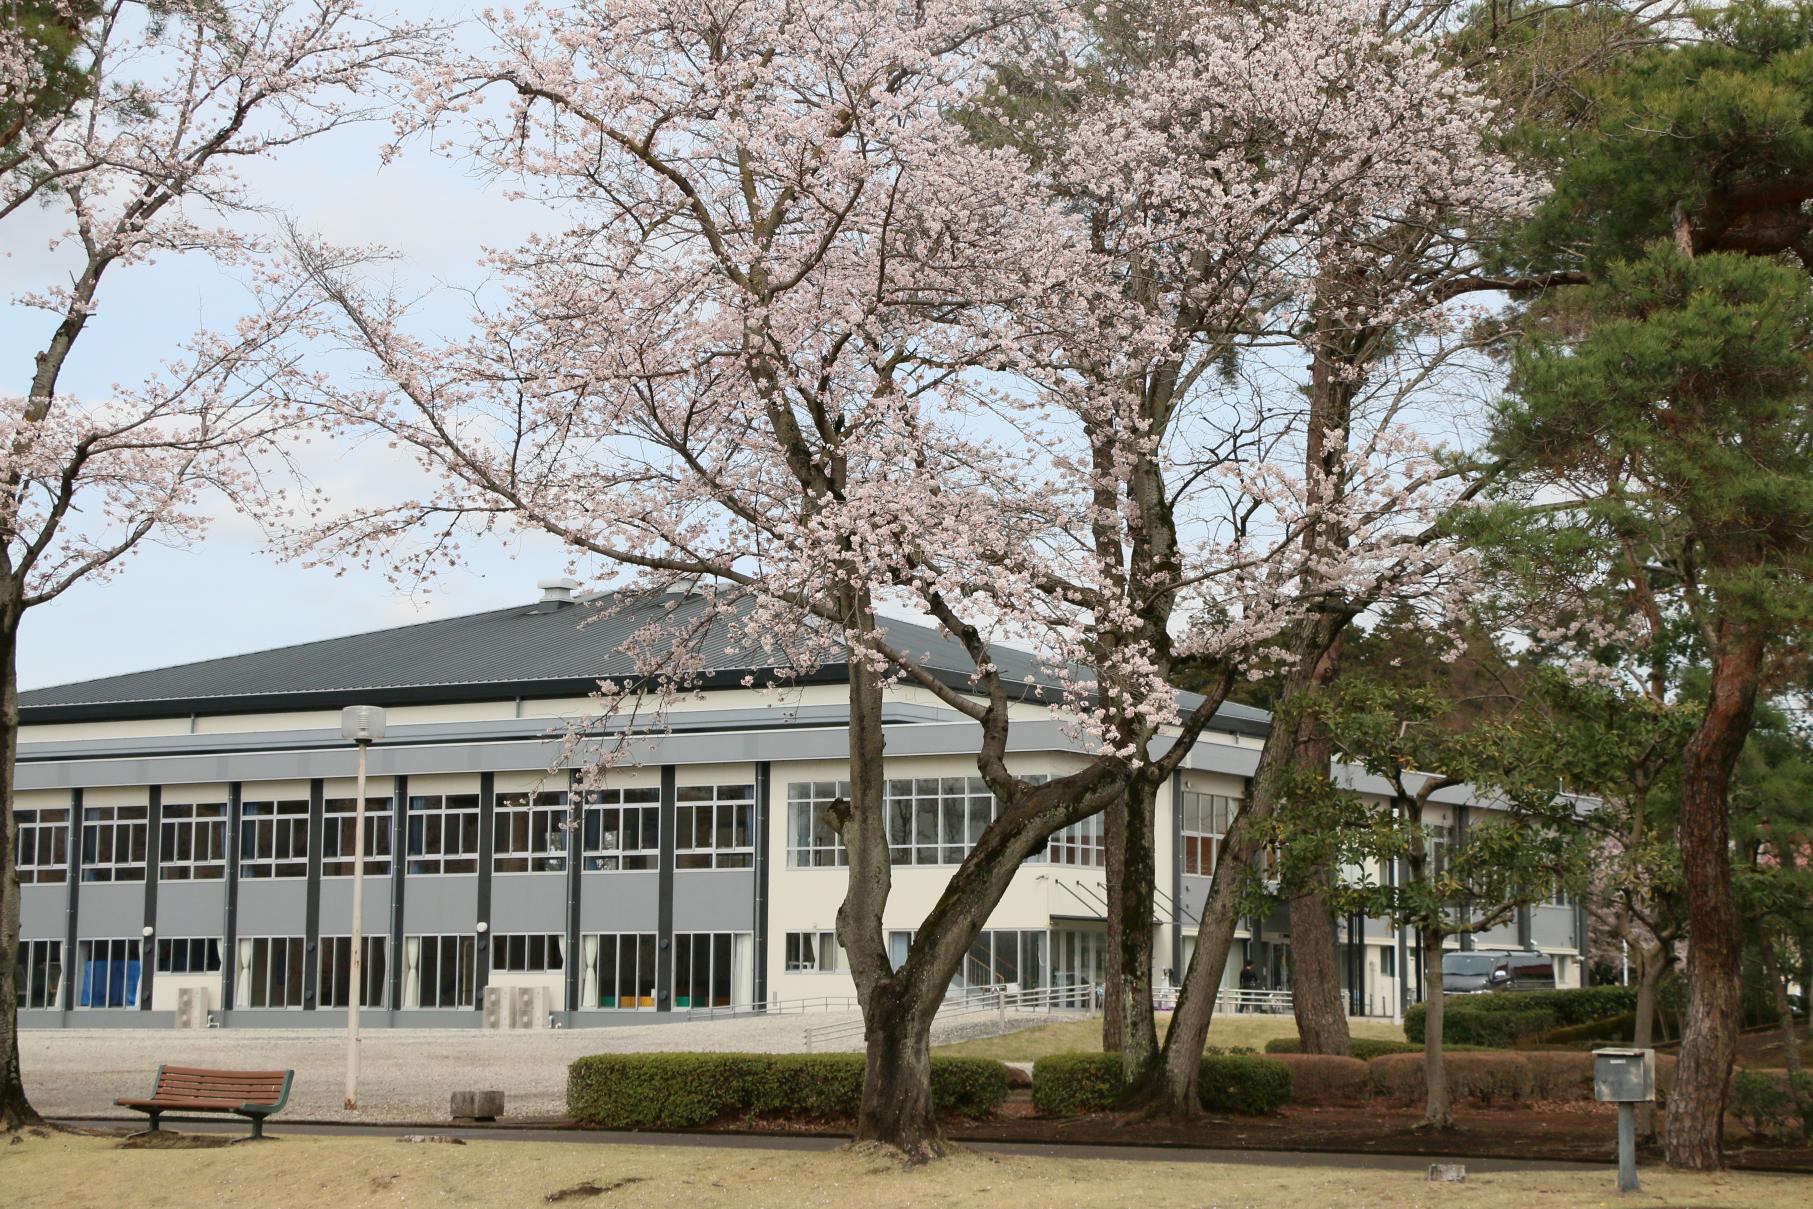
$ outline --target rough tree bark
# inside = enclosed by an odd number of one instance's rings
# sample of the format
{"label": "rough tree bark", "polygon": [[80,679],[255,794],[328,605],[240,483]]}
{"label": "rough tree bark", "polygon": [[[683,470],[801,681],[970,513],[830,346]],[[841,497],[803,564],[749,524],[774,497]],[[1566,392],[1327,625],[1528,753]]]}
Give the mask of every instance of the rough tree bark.
{"label": "rough tree bark", "polygon": [[[1341,988],[1335,917],[1322,893],[1313,891],[1293,896],[1289,901],[1292,1005],[1303,1053],[1346,1056],[1350,1053],[1350,1030]],[[1322,869],[1315,874],[1321,884],[1333,878],[1332,869]]]}
{"label": "rough tree bark", "polygon": [[[1184,975],[1160,1060],[1161,1079],[1147,1099],[1151,1111],[1185,1119],[1201,1113],[1198,1089],[1201,1060],[1232,941],[1242,884],[1294,767],[1297,734],[1294,728],[1288,732],[1274,729],[1259,757],[1249,801],[1239,811],[1226,837],[1201,912],[1195,948]],[[1322,613],[1296,626],[1289,642],[1294,657],[1283,686],[1285,696],[1325,685],[1334,672],[1332,649],[1349,618],[1344,614]]]}
{"label": "rough tree bark", "polygon": [[1444,939],[1440,929],[1426,925],[1420,929],[1424,988],[1425,1021],[1424,1064],[1426,1103],[1424,1118],[1417,1128],[1428,1129],[1452,1129],[1454,1122],[1444,1061],[1443,1040],[1445,995],[1443,989],[1443,965]]}
{"label": "rough tree bark", "polygon": [[1112,907],[1108,914],[1106,999],[1104,1005],[1104,1049],[1121,1055],[1124,1087],[1142,1088],[1151,1076],[1159,1055],[1152,1005],[1153,928],[1155,888],[1155,836],[1158,781],[1141,772],[1126,778],[1124,789],[1105,813],[1113,825],[1108,831],[1107,885]]}
{"label": "rough tree bark", "polygon": [[26,1093],[22,1076],[17,1027],[17,967],[21,928],[20,894],[15,865],[14,776],[19,717],[16,665],[18,622],[18,609],[8,602],[0,606],[0,1133],[43,1124]]}
{"label": "rough tree bark", "polygon": [[1752,627],[1722,622],[1712,666],[1707,708],[1685,749],[1681,763],[1681,811],[1678,825],[1690,938],[1688,961],[1689,1004],[1681,1048],[1667,1107],[1665,1154],[1671,1165],[1713,1170],[1721,1165],[1724,1116],[1740,1018],[1741,926],[1732,884],[1727,798],[1731,775],[1752,727],[1766,638]]}

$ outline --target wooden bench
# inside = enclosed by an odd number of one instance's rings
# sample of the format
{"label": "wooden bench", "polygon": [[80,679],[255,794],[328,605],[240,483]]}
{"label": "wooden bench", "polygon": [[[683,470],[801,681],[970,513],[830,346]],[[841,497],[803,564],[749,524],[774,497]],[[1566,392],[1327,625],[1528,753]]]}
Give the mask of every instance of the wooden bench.
{"label": "wooden bench", "polygon": [[294,1070],[258,1071],[221,1070],[160,1065],[150,1098],[119,1098],[116,1105],[148,1113],[151,1131],[158,1131],[160,1116],[170,1112],[198,1112],[229,1113],[248,1118],[252,1124],[251,1138],[262,1138],[264,1119],[285,1107],[292,1083]]}

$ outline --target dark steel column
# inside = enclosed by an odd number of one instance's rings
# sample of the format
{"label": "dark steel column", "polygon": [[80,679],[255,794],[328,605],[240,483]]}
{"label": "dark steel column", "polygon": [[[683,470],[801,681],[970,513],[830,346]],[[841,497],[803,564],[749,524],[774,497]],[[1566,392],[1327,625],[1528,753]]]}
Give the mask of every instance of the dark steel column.
{"label": "dark steel column", "polygon": [[1183,951],[1187,916],[1184,907],[1184,882],[1182,844],[1182,804],[1183,782],[1181,770],[1175,770],[1170,778],[1172,863],[1171,875],[1172,922],[1171,968],[1173,972],[1172,985],[1181,986],[1184,975]]}
{"label": "dark steel column", "polygon": [[389,1014],[393,1017],[402,1008],[401,997],[404,956],[404,901],[409,847],[407,801],[408,790],[407,777],[399,775],[393,778],[390,919],[387,962]]}
{"label": "dark steel column", "polygon": [[84,790],[78,787],[71,790],[71,799],[67,851],[64,955],[62,966],[63,989],[60,998],[63,1024],[67,1025],[70,1011],[74,1009],[78,956],[78,930],[80,889],[82,882],[82,824],[84,804]]}
{"label": "dark steel column", "polygon": [[763,1006],[767,1001],[767,968],[769,948],[769,883],[772,846],[770,842],[771,809],[770,804],[771,766],[769,762],[757,762],[755,773],[754,838],[755,849],[753,969],[752,1002]]}
{"label": "dark steel column", "polygon": [[[140,978],[138,988],[138,1006],[141,1011],[149,1011],[156,963],[156,904],[161,854],[162,785],[147,786],[147,846],[142,917]],[[151,929],[151,935],[145,936],[143,929]]]}
{"label": "dark steel column", "polygon": [[656,995],[656,1010],[663,1012],[672,1012],[673,960],[673,906],[677,780],[675,766],[663,765],[660,774],[658,884]]}
{"label": "dark steel column", "polygon": [[218,1006],[224,1024],[226,1012],[233,1006],[236,985],[237,963],[237,898],[239,886],[239,851],[243,798],[243,782],[229,782],[226,844],[225,899],[224,903],[221,996],[222,1001]]}
{"label": "dark steel column", "polygon": [[565,1010],[570,1013],[585,1005],[580,1004],[582,960],[580,932],[580,913],[582,889],[583,825],[583,804],[580,798],[578,770],[570,770],[568,777],[568,827],[565,838],[566,866],[564,877],[565,897],[564,929],[565,935],[564,988]]}
{"label": "dark steel column", "polygon": [[478,935],[475,947],[474,1008],[482,1011],[485,988],[490,974],[489,933],[493,885],[492,878],[495,851],[494,836],[495,804],[495,774],[491,772],[480,773],[479,796],[479,845],[476,920],[485,924],[486,930]]}
{"label": "dark steel column", "polygon": [[303,1008],[312,1012],[317,1006],[317,958],[320,936],[321,873],[324,848],[324,779],[314,778],[310,780],[308,818],[304,935],[305,946]]}

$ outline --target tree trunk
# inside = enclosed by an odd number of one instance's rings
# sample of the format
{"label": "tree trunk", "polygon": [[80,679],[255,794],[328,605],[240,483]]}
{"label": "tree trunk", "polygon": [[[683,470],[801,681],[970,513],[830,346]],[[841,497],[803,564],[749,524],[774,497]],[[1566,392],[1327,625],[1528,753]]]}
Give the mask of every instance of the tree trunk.
{"label": "tree trunk", "polygon": [[1712,668],[1708,705],[1682,756],[1679,833],[1690,936],[1688,1014],[1666,1116],[1666,1156],[1671,1165],[1710,1170],[1720,1166],[1727,1090],[1734,1059],[1741,1008],[1740,966],[1742,930],[1732,885],[1727,797],[1730,777],[1752,727],[1764,646],[1763,637],[1726,622]]}
{"label": "tree trunk", "polygon": [[[1293,896],[1289,902],[1292,1005],[1303,1053],[1345,1056],[1349,1055],[1350,1037],[1346,1008],[1341,990],[1335,918],[1321,892],[1312,892]],[[1332,878],[1331,870],[1319,871],[1319,881]]]}
{"label": "tree trunk", "polygon": [[1444,1061],[1443,1038],[1445,994],[1443,988],[1443,936],[1439,929],[1426,926],[1421,930],[1425,1015],[1424,1067],[1426,1091],[1426,1110],[1420,1129],[1452,1129],[1454,1122]]}
{"label": "tree trunk", "polygon": [[[1633,1045],[1637,1048],[1654,1048],[1659,985],[1669,965],[1666,947],[1660,944],[1653,948],[1640,944],[1635,948],[1638,964],[1638,990],[1633,1028]],[[1639,1141],[1652,1141],[1656,1134],[1656,1118],[1654,1101],[1639,1103],[1637,1115]]]}
{"label": "tree trunk", "polygon": [[17,1029],[17,973],[21,926],[20,892],[15,864],[14,781],[19,719],[16,663],[18,626],[16,614],[9,610],[6,618],[0,621],[0,1132],[12,1132],[27,1126],[42,1125],[42,1119],[31,1104],[24,1089]]}
{"label": "tree trunk", "polygon": [[[1295,727],[1287,731],[1274,728],[1259,756],[1249,800],[1241,808],[1225,839],[1201,912],[1195,949],[1184,975],[1162,1053],[1162,1079],[1149,1099],[1153,1110],[1181,1119],[1200,1113],[1197,1087],[1201,1062],[1238,915],[1241,886],[1293,770],[1300,736]],[[1324,613],[1297,626],[1290,645],[1295,658],[1283,685],[1286,696],[1325,683],[1333,674],[1334,648],[1349,619],[1344,614]]]}
{"label": "tree trunk", "polygon": [[866,1058],[864,1087],[855,1140],[882,1144],[900,1152],[910,1162],[923,1162],[941,1156],[946,1150],[932,1102],[930,1070],[930,1018],[913,1011],[906,994],[890,994],[872,999],[866,1014]]}
{"label": "tree trunk", "polygon": [[1155,879],[1155,837],[1157,784],[1150,777],[1137,774],[1126,779],[1126,787],[1106,813],[1112,818],[1118,814],[1119,860],[1111,837],[1108,854],[1108,962],[1104,1020],[1104,1050],[1122,1054],[1123,1086],[1141,1089],[1151,1077],[1159,1055],[1152,1004],[1153,931],[1152,927]]}
{"label": "tree trunk", "polygon": [[1797,1074],[1800,1068],[1797,1040],[1788,989],[1789,977],[1777,961],[1774,943],[1768,932],[1766,921],[1759,930],[1759,953],[1765,976],[1770,985],[1774,1006],[1778,1013],[1783,1036],[1785,1068],[1790,1076]]}

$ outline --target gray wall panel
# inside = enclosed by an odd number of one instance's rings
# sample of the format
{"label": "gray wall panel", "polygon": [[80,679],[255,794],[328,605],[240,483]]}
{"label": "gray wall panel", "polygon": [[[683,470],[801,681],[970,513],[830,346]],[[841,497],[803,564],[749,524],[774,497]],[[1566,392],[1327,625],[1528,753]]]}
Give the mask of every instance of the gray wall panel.
{"label": "gray wall panel", "polygon": [[62,939],[64,935],[67,900],[67,886],[62,884],[20,886],[21,936],[26,938]]}
{"label": "gray wall panel", "polygon": [[408,876],[403,908],[405,935],[465,934],[475,931],[478,883],[477,875],[461,875]]}
{"label": "gray wall panel", "polygon": [[137,937],[142,934],[144,889],[143,882],[125,883],[84,883],[79,896],[77,934],[79,939]]}
{"label": "gray wall panel", "polygon": [[494,933],[544,933],[565,935],[566,927],[566,873],[495,874],[492,880],[489,928]]}
{"label": "gray wall panel", "polygon": [[754,923],[754,870],[725,870],[699,871],[677,870],[674,876],[673,924],[675,932],[751,931]]}
{"label": "gray wall panel", "polygon": [[[323,877],[320,884],[320,934],[324,936],[350,935],[351,927],[352,881],[350,877]],[[363,928],[366,936],[387,936],[390,904],[390,876],[368,874],[364,879]]]}
{"label": "gray wall panel", "polygon": [[306,927],[307,884],[304,879],[243,879],[239,882],[237,934],[242,937],[279,936],[304,936]]}
{"label": "gray wall panel", "polygon": [[226,885],[224,880],[209,881],[159,882],[155,931],[159,937],[219,937],[222,932],[225,905]]}
{"label": "gray wall panel", "polygon": [[1575,913],[1572,907],[1541,906],[1532,910],[1532,938],[1537,946],[1553,948],[1570,948],[1575,946]]}
{"label": "gray wall panel", "polygon": [[653,871],[583,873],[581,880],[580,929],[582,933],[633,932],[655,932],[657,925],[658,899],[658,874]]}

